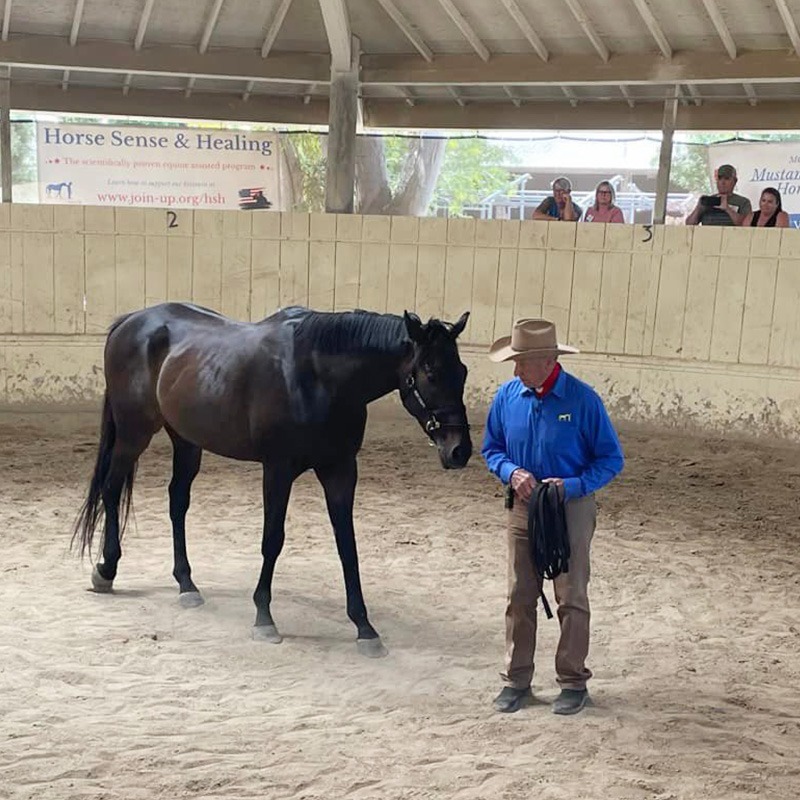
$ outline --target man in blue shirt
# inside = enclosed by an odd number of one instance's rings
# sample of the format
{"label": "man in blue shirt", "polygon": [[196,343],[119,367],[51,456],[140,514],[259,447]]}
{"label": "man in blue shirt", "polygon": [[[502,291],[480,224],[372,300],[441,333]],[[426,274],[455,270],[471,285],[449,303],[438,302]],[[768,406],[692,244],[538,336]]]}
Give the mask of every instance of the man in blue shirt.
{"label": "man in blue shirt", "polygon": [[482,454],[491,472],[513,489],[514,504],[508,513],[509,585],[506,618],[506,684],[493,703],[497,711],[515,712],[530,698],[537,624],[537,606],[542,581],[531,559],[528,537],[528,503],[537,482],[555,483],[563,493],[570,551],[569,570],[554,579],[554,588],[561,631],[555,662],[561,693],[552,706],[555,714],[579,713],[588,701],[586,683],[592,674],[585,664],[589,646],[590,614],[588,595],[590,545],[596,522],[594,492],[610,482],[622,469],[624,461],[620,443],[600,397],[591,387],[564,371],[558,362],[559,355],[577,353],[577,349],[558,343],[554,323],[538,319],[522,319],[514,324],[511,337],[504,337],[493,344],[488,355],[494,362],[514,361],[514,378],[499,387],[488,414]]}

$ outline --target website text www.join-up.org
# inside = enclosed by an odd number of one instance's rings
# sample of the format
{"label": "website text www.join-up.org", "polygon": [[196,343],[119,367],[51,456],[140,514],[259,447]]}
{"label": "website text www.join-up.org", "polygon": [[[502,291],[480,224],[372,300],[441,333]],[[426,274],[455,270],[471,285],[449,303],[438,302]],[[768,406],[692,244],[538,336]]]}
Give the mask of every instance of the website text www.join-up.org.
{"label": "website text www.join-up.org", "polygon": [[225,195],[221,192],[212,193],[206,192],[191,194],[153,193],[97,193],[98,204],[103,205],[151,206],[162,207],[197,207],[225,205],[226,201]]}

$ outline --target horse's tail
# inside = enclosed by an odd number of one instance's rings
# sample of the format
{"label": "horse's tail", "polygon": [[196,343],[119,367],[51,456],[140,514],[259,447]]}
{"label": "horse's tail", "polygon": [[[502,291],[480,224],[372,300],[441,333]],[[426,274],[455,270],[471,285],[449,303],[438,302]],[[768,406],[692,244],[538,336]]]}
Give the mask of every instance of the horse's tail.
{"label": "horse's tail", "polygon": [[[95,531],[104,513],[102,502],[102,494],[111,469],[112,455],[117,436],[117,429],[111,406],[108,390],[105,391],[101,419],[101,430],[94,470],[91,479],[87,496],[82,506],[75,524],[71,541],[72,549],[79,541],[81,556],[88,550],[90,554]],[[119,534],[121,538],[126,526],[131,509],[132,495],[135,473],[135,464],[125,476],[120,500],[121,514]],[[109,331],[109,338],[114,331],[129,315],[125,315],[114,321]]]}

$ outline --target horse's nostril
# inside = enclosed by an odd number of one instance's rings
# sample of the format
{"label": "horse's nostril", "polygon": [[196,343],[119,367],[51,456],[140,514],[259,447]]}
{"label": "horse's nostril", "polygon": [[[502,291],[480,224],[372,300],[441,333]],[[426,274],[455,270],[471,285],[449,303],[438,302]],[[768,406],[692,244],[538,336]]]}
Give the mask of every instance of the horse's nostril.
{"label": "horse's nostril", "polygon": [[466,452],[465,448],[460,445],[456,445],[453,449],[451,453],[451,459],[453,463],[460,465],[466,463],[467,459]]}

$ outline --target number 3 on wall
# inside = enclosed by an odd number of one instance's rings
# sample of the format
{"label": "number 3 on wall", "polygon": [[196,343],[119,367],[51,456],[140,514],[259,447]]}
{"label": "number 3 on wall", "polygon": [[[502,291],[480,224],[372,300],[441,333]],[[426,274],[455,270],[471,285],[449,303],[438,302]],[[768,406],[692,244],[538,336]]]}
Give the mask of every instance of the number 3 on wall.
{"label": "number 3 on wall", "polygon": [[169,210],[166,212],[167,218],[167,228],[178,228],[177,216],[176,212]]}

